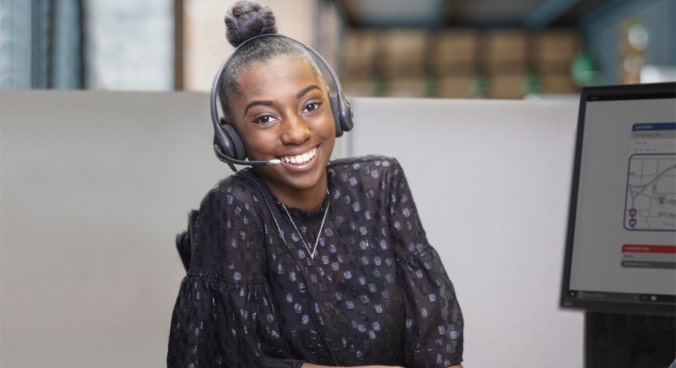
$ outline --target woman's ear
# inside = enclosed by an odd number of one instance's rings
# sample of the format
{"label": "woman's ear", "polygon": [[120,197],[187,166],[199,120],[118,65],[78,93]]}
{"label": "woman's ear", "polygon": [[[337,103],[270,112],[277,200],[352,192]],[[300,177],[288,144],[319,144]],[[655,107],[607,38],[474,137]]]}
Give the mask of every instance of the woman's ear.
{"label": "woman's ear", "polygon": [[221,125],[225,125],[230,124],[223,115],[222,117],[221,115],[220,119],[220,123]]}

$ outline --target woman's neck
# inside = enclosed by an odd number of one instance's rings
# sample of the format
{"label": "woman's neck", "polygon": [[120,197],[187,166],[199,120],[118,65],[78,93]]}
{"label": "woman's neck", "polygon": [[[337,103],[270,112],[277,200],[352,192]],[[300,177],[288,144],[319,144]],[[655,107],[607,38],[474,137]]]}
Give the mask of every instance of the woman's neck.
{"label": "woman's neck", "polygon": [[306,212],[312,212],[321,208],[328,192],[328,181],[327,176],[322,177],[316,184],[308,188],[297,188],[287,185],[282,185],[278,182],[265,177],[254,171],[259,180],[263,183],[269,192],[282,204],[291,208],[296,208]]}
{"label": "woman's neck", "polygon": [[322,205],[327,194],[327,184],[319,185],[309,190],[295,191],[291,190],[287,191],[274,190],[274,188],[270,189],[272,193],[280,202],[288,207],[297,208],[306,212],[311,212],[319,209]]}

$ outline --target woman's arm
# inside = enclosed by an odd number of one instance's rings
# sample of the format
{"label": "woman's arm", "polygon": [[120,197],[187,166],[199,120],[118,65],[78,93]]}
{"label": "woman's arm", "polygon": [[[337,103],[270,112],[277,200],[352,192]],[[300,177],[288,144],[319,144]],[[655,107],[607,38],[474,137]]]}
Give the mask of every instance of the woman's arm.
{"label": "woman's arm", "polygon": [[428,241],[414,202],[413,196],[401,166],[394,160],[389,177],[389,199],[387,206],[390,214],[390,243],[397,258],[398,271],[397,275],[405,297],[406,327],[406,342],[403,349],[410,354],[404,362],[409,368],[418,367],[442,367],[461,368],[463,348],[463,331],[464,323],[460,306],[457,300],[454,287],[438,254]]}

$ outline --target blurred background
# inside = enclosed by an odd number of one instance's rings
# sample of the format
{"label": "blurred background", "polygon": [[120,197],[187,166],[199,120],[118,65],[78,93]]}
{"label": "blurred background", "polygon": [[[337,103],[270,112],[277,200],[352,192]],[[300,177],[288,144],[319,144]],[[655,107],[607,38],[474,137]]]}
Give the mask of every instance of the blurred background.
{"label": "blurred background", "polygon": [[[399,157],[406,170],[432,244],[438,247],[462,301],[467,323],[465,359],[476,367],[498,367],[516,358],[522,367],[581,367],[585,350],[583,313],[561,310],[558,303],[578,105],[575,99],[581,86],[676,80],[676,0],[259,0],[274,9],[280,32],[316,48],[334,65],[360,122],[336,147],[337,156],[376,153]],[[188,211],[230,170],[214,158],[208,94],[216,70],[233,50],[226,42],[223,16],[236,0],[0,0],[0,367],[106,368],[163,366],[172,309],[184,270],[174,246],[175,235],[186,228]],[[410,121],[425,121],[425,127],[410,130]],[[356,98],[373,96],[413,98]]]}
{"label": "blurred background", "polygon": [[[338,73],[348,96],[388,96],[462,98],[521,98],[533,96],[570,96],[586,85],[634,83],[676,79],[676,0],[293,0],[260,0],[276,12],[280,32],[318,49],[331,63]],[[223,15],[235,0],[0,0],[0,89],[180,90],[207,91],[217,68],[232,51],[224,36]]]}

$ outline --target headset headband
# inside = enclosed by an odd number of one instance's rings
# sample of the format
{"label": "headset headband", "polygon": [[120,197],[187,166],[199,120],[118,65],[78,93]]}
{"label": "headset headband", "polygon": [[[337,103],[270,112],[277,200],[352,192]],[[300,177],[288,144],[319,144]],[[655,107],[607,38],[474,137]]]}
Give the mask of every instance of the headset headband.
{"label": "headset headband", "polygon": [[246,160],[246,150],[242,141],[232,124],[221,124],[218,109],[218,91],[222,81],[222,75],[235,55],[246,45],[258,39],[270,37],[277,37],[292,41],[304,49],[318,62],[317,67],[321,76],[323,69],[328,72],[330,78],[336,89],[334,98],[329,94],[330,103],[335,123],[337,137],[341,136],[343,132],[351,130],[353,126],[352,113],[349,103],[343,94],[341,84],[335,72],[321,54],[304,44],[289,37],[278,34],[262,34],[250,38],[240,44],[218,69],[213,81],[210,96],[210,112],[212,123],[214,127],[214,149],[217,157],[222,161],[227,163],[233,171],[237,171],[233,164],[256,166],[265,166],[279,164],[279,160],[261,161],[254,161]]}

